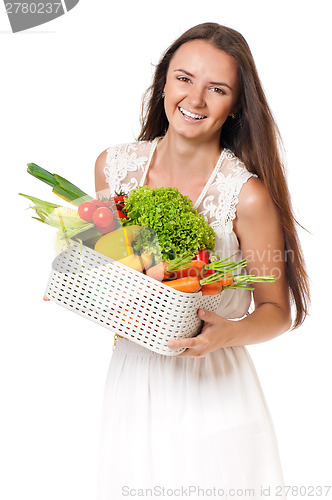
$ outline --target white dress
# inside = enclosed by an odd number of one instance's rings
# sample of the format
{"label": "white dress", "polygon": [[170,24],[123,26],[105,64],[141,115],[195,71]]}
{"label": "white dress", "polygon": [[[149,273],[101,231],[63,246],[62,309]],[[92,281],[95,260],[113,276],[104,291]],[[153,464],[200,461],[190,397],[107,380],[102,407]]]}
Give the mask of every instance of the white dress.
{"label": "white dress", "polygon": [[[269,493],[269,498],[285,498],[281,491],[283,480],[277,443],[272,422],[253,363],[245,347],[222,348],[202,358],[178,358],[157,354],[128,340],[119,338],[112,354],[106,382],[101,434],[98,494],[98,500],[119,500],[128,496],[202,499],[208,497],[240,497],[261,498]],[[230,150],[223,150],[214,171],[194,206],[204,216],[216,233],[216,252],[222,257],[230,256],[239,250],[239,243],[233,229],[237,201],[241,187],[252,175]],[[146,176],[158,139],[119,145],[108,149],[105,174],[112,193],[122,188],[125,192],[144,184]],[[248,313],[252,295],[246,290],[230,290],[222,293],[218,314],[229,319],[241,318]]]}

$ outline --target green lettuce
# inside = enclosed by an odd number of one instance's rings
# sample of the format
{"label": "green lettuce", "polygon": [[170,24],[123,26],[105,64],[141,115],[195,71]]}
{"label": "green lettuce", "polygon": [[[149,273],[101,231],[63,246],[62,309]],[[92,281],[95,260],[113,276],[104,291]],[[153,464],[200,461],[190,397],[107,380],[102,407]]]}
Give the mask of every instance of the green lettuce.
{"label": "green lettuce", "polygon": [[131,191],[125,201],[125,208],[127,215],[127,219],[122,219],[123,225],[138,225],[152,228],[157,236],[163,260],[167,260],[176,256],[189,255],[195,255],[200,249],[206,248],[213,252],[215,244],[215,233],[205,220],[204,216],[199,214],[193,207],[190,198],[181,194],[176,188],[168,187],[161,187],[152,189],[147,186],[142,186]]}

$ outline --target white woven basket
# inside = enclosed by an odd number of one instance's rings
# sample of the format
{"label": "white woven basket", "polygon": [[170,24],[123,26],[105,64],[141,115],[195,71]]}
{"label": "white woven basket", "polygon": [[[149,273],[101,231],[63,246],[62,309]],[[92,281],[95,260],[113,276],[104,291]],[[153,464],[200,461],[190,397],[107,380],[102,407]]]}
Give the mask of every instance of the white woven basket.
{"label": "white woven basket", "polygon": [[81,248],[78,243],[73,243],[70,247],[55,258],[45,294],[48,298],[69,309],[109,329],[114,333],[139,344],[155,352],[166,355],[177,355],[185,349],[171,349],[166,346],[168,340],[195,336],[199,332],[202,323],[196,315],[199,307],[215,312],[220,300],[220,296],[204,296],[200,293],[185,293],[179,292],[141,273],[131,269],[85,246]]}

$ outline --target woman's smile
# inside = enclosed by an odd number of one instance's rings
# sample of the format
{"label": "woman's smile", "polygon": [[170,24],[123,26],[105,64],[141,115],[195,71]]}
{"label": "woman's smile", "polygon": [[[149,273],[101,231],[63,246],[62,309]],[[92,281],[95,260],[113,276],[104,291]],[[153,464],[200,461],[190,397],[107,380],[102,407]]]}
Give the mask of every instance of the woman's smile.
{"label": "woman's smile", "polygon": [[196,123],[201,121],[207,118],[205,115],[202,115],[194,113],[184,108],[179,106],[178,108],[180,112],[186,121],[190,123]]}

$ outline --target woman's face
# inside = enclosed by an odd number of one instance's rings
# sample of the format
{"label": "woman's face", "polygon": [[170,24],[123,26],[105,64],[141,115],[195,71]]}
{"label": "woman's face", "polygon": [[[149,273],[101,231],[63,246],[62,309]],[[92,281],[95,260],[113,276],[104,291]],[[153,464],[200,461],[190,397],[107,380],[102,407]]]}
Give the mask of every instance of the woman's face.
{"label": "woman's face", "polygon": [[230,114],[237,111],[237,105],[239,98],[240,87],[238,65],[234,58],[225,52],[202,40],[193,40],[182,45],[175,53],[170,62],[164,89],[165,95],[165,110],[169,125],[169,131],[193,140],[203,141],[219,141],[222,126]]}

